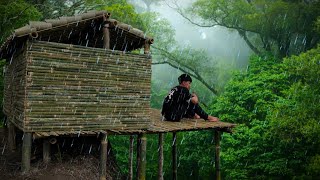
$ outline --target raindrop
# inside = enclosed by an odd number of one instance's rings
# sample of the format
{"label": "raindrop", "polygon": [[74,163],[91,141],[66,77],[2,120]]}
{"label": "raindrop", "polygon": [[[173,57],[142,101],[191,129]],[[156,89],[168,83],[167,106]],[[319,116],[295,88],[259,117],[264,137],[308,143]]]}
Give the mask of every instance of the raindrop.
{"label": "raindrop", "polygon": [[72,30],[71,30],[68,36],[68,38],[69,40],[72,33]]}
{"label": "raindrop", "polygon": [[100,56],[98,56],[97,59],[96,64],[98,64],[100,59]]}
{"label": "raindrop", "polygon": [[62,147],[64,147],[65,142],[65,138],[62,144]]}
{"label": "raindrop", "polygon": [[82,153],[84,145],[84,142],[81,147],[80,154]]}
{"label": "raindrop", "polygon": [[5,143],[2,151],[2,155],[3,155],[6,147],[6,143]]}
{"label": "raindrop", "polygon": [[297,34],[294,42],[294,46],[296,44],[298,37],[298,36]]}

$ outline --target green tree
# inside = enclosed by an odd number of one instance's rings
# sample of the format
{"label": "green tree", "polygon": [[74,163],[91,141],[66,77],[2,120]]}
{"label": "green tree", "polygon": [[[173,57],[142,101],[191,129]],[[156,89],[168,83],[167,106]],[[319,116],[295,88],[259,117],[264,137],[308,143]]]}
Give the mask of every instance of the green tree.
{"label": "green tree", "polygon": [[10,34],[12,34],[13,30],[22,26],[23,26],[29,22],[29,20],[39,20],[42,16],[42,14],[32,5],[28,3],[27,3],[23,0],[10,1],[8,0],[2,0],[4,1],[0,1],[0,22],[1,20],[0,29],[0,44],[2,44]]}
{"label": "green tree", "polygon": [[289,89],[285,91],[285,96],[275,103],[275,107],[270,115],[271,123],[271,135],[279,138],[279,142],[283,146],[281,150],[283,153],[287,152],[287,168],[290,170],[294,177],[298,177],[302,179],[320,177],[319,169],[320,169],[319,159],[320,151],[319,153],[320,142],[318,135],[320,132],[320,106],[319,108],[320,96],[319,80],[320,74],[320,47],[318,47],[300,55],[291,57],[284,60],[284,63],[287,67],[288,76],[292,83]]}
{"label": "green tree", "polygon": [[144,26],[147,27],[146,32],[147,34],[152,36],[155,40],[155,42],[152,46],[153,65],[161,65],[166,64],[185,73],[189,73],[192,77],[196,79],[200,82],[214,94],[219,94],[216,86],[218,78],[218,72],[216,68],[216,62],[203,50],[199,50],[191,48],[190,46],[182,47],[174,40],[175,33],[170,24],[167,20],[159,18],[159,15],[155,13],[143,13],[141,15],[144,22]]}
{"label": "green tree", "polygon": [[177,4],[177,9],[179,13],[193,24],[203,27],[210,27],[221,26],[236,31],[245,40],[247,44],[256,54],[260,55],[267,51],[277,55],[283,57],[293,54],[298,54],[307,50],[315,48],[320,39],[320,33],[315,31],[315,23],[320,14],[320,1],[296,1],[276,0],[272,1],[262,0],[240,0],[236,1],[232,0],[198,0],[189,8],[183,11]]}
{"label": "green tree", "polygon": [[74,16],[72,15],[83,13],[90,10],[100,10],[112,5],[117,4],[123,5],[127,5],[127,1],[125,0],[115,0],[111,1],[105,0],[67,0],[69,1],[61,0],[53,0],[55,1],[49,0],[24,0],[27,2],[31,4],[35,7],[42,13],[44,18],[46,19],[57,18],[63,16]]}
{"label": "green tree", "polygon": [[224,121],[237,123],[238,125],[233,135],[224,134],[221,144],[222,173],[226,179],[246,179],[251,177],[255,177],[261,179],[280,177],[286,177],[286,168],[283,167],[282,161],[273,161],[274,154],[279,154],[272,147],[273,139],[267,138],[270,126],[267,117],[274,106],[274,102],[285,95],[283,91],[289,87],[288,76],[283,72],[284,67],[280,60],[267,56],[265,57],[252,57],[246,71],[236,73],[232,79],[227,85],[224,93],[220,95],[210,107],[210,113],[219,117]]}

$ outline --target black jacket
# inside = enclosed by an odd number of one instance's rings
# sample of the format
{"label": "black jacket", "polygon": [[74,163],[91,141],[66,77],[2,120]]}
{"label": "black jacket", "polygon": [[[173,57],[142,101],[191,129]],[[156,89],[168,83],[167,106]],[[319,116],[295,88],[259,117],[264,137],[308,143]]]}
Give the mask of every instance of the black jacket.
{"label": "black jacket", "polygon": [[178,121],[183,118],[186,114],[189,106],[190,104],[191,98],[192,96],[187,88],[181,86],[177,86],[173,88],[172,88],[168,95],[165,98],[163,103],[162,112],[161,111],[162,115],[166,118],[166,120],[174,121]]}

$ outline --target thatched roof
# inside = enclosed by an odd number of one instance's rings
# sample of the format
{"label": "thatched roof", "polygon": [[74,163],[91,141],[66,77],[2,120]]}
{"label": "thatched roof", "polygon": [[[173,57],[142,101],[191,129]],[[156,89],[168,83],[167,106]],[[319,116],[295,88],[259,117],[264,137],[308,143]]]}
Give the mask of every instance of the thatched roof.
{"label": "thatched roof", "polygon": [[102,18],[107,15],[107,23],[109,23],[110,35],[110,49],[125,51],[129,51],[143,47],[146,41],[152,41],[152,38],[146,36],[144,32],[129,25],[110,18],[109,19],[110,13],[103,11],[88,11],[90,12],[69,17],[61,17],[57,19],[47,19],[43,21],[30,21],[29,24],[15,30],[13,34],[4,42],[0,49],[0,58],[10,59],[12,55],[18,52],[24,42],[29,38],[37,39],[37,40],[79,45],[99,48],[103,48],[103,36],[102,29],[105,23]]}

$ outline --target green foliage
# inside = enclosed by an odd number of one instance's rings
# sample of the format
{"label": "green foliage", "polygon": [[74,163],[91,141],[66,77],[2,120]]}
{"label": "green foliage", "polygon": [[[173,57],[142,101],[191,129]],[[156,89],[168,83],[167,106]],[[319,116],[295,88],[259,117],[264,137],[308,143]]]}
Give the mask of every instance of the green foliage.
{"label": "green foliage", "polygon": [[179,162],[178,174],[179,178],[184,179],[213,179],[214,159],[214,150],[213,131],[202,131],[200,132],[182,132],[177,135],[179,135],[177,140],[178,144],[178,164]]}
{"label": "green foliage", "polygon": [[320,132],[320,109],[318,105],[320,101],[320,91],[319,86],[320,68],[319,64],[320,54],[320,47],[309,51],[298,56],[293,56],[284,60],[283,62],[268,56],[264,58],[252,57],[246,72],[239,72],[235,74],[231,81],[227,84],[225,93],[218,97],[210,107],[211,113],[219,117],[224,121],[237,123],[238,125],[233,135],[224,135],[222,142],[222,151],[221,155],[222,161],[223,173],[226,179],[248,179],[246,178],[265,179],[274,178],[291,179],[295,178],[302,179],[311,179],[319,177],[318,165],[320,142],[318,136]]}
{"label": "green foliage", "polygon": [[[319,108],[320,96],[319,80],[320,74],[320,65],[319,61],[320,55],[320,47],[309,51],[298,56],[295,56],[285,59],[284,64],[287,66],[288,74],[291,80],[292,84],[289,89],[285,92],[285,96],[277,101],[270,117],[271,121],[271,128],[272,136],[277,136],[282,146],[286,146],[287,151],[290,151],[290,156],[294,159],[289,159],[287,168],[291,170],[298,178],[319,176],[319,172],[315,172],[314,170],[320,167],[314,164],[317,161],[319,154],[320,141],[318,135],[320,132],[320,106]],[[311,173],[306,173],[308,169]]]}
{"label": "green foliage", "polygon": [[20,27],[25,25],[26,24],[31,20],[39,20],[42,16],[40,12],[33,6],[32,5],[27,3],[23,0],[17,0],[13,1],[3,0],[5,1],[0,1],[0,22],[1,20],[0,29],[0,44],[2,44],[10,34],[12,34],[13,30]]}
{"label": "green foliage", "polygon": [[285,160],[277,161],[271,161],[274,154],[270,148],[268,143],[272,143],[271,139],[266,138],[266,134],[269,124],[267,117],[273,107],[273,103],[283,96],[283,92],[288,86],[288,76],[283,71],[283,65],[276,59],[267,56],[263,58],[255,56],[250,59],[249,66],[245,72],[237,72],[232,79],[227,85],[224,93],[216,99],[214,103],[210,107],[211,113],[219,117],[224,121],[237,123],[238,125],[233,135],[223,135],[222,146],[223,151],[221,155],[222,160],[223,172],[227,179],[246,179],[249,177],[255,177],[258,179],[264,179],[267,177],[276,177],[285,174],[283,167]]}
{"label": "green foliage", "polygon": [[157,82],[152,81],[151,88],[151,105],[150,103],[151,108],[161,109],[162,108],[162,104],[165,97],[168,93],[170,89],[169,90],[169,86],[167,89],[163,89],[166,87],[162,87],[160,83],[155,83]]}
{"label": "green foliage", "polygon": [[[306,2],[300,1],[294,1],[276,0],[272,1],[262,0],[249,1],[245,0],[240,0],[236,1],[232,0],[198,0],[183,14],[196,14],[204,21],[198,26],[207,26],[212,27],[218,25],[237,31],[244,39],[248,45],[255,53],[260,54],[264,51],[271,52],[282,57],[292,54],[298,54],[301,52],[314,48],[319,41],[320,33],[315,31],[316,21],[320,14],[320,1],[310,1]],[[192,16],[187,18],[192,20]]]}
{"label": "green foliage", "polygon": [[252,57],[246,72],[240,72],[234,75],[233,79],[227,84],[225,93],[217,98],[216,102],[211,107],[212,111],[211,114],[216,114],[224,121],[249,124],[254,119],[264,120],[274,101],[278,99],[282,95],[282,91],[287,83],[287,78],[285,73],[281,73],[277,72],[281,69],[281,65],[274,58],[268,59],[269,58]]}
{"label": "green foliage", "polygon": [[127,24],[129,24],[136,28],[143,30],[147,28],[143,26],[142,20],[139,14],[136,13],[133,6],[129,4],[113,4],[104,8],[106,11],[111,13],[112,17],[118,20]]}

